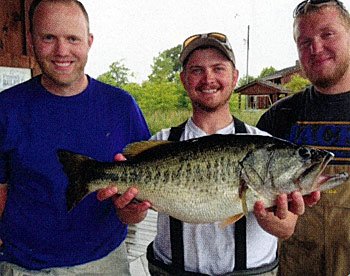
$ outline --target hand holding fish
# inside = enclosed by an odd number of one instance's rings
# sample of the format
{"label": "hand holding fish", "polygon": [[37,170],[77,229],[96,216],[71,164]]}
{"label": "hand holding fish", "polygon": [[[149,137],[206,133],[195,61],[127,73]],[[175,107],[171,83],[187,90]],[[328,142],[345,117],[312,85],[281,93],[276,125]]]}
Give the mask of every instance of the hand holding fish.
{"label": "hand holding fish", "polygon": [[140,222],[146,217],[148,210],[152,205],[147,201],[139,203],[131,203],[133,199],[137,196],[138,190],[133,187],[129,188],[126,192],[121,195],[118,194],[118,187],[112,186],[107,188],[99,190],[97,196],[98,200],[102,201],[111,197],[115,206],[117,215],[120,220],[125,224],[135,224]]}
{"label": "hand holding fish", "polygon": [[264,203],[260,201],[256,202],[254,206],[254,213],[259,224],[265,231],[279,238],[284,239],[288,239],[294,232],[294,231],[298,216],[302,215],[305,210],[305,205],[312,206],[317,203],[320,198],[320,192],[318,191],[312,192],[311,194],[303,196],[300,192],[294,191],[290,195],[284,194],[280,194],[276,199],[276,208],[269,208],[265,209]]}

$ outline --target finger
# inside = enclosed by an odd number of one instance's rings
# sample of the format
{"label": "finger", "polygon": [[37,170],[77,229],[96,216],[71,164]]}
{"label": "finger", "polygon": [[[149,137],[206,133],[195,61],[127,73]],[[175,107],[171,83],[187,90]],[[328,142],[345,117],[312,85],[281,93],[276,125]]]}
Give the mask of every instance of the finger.
{"label": "finger", "polygon": [[136,196],[138,192],[138,191],[136,188],[132,187],[133,188],[130,188],[124,193],[119,197],[114,200],[114,201],[116,208],[122,209],[123,208],[127,206]]}
{"label": "finger", "polygon": [[320,191],[317,191],[313,192],[311,194],[307,195],[304,196],[304,201],[306,205],[310,206],[310,207],[314,205],[320,200],[321,196],[321,195]]}
{"label": "finger", "polygon": [[263,202],[259,201],[255,203],[254,208],[254,215],[255,215],[257,219],[261,221],[261,220],[265,219],[268,213],[264,206]]}
{"label": "finger", "polygon": [[281,194],[277,197],[276,201],[277,205],[276,216],[280,219],[285,219],[287,218],[288,210],[288,199],[286,194]]}
{"label": "finger", "polygon": [[142,202],[137,204],[132,204],[126,205],[128,206],[124,208],[130,208],[131,211],[140,213],[143,212],[147,211],[151,206],[151,203],[147,201]]}
{"label": "finger", "polygon": [[292,192],[291,196],[292,200],[290,204],[290,211],[295,214],[297,215],[301,215],[305,212],[305,208],[304,199],[301,193],[299,192]]}
{"label": "finger", "polygon": [[123,154],[119,153],[115,155],[114,160],[117,161],[126,161],[126,159]]}
{"label": "finger", "polygon": [[105,200],[117,194],[118,192],[118,188],[116,186],[112,186],[104,189],[100,189],[97,194],[97,198],[100,202],[101,201]]}

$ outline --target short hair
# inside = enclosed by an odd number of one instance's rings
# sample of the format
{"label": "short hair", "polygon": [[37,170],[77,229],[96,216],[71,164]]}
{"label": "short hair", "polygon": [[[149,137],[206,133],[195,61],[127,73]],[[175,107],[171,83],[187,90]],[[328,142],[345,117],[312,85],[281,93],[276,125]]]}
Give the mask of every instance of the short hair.
{"label": "short hair", "polygon": [[57,3],[55,2],[68,3],[76,3],[83,13],[87,21],[88,25],[88,33],[89,31],[89,17],[87,12],[84,6],[80,1],[76,0],[34,0],[31,4],[29,10],[29,22],[30,26],[29,27],[30,33],[34,34],[33,33],[33,29],[34,25],[33,20],[35,11],[37,7],[40,3],[45,1],[48,2]]}
{"label": "short hair", "polygon": [[350,15],[348,11],[345,7],[343,3],[340,1],[330,1],[318,5],[307,3],[304,8],[303,11],[296,15],[294,20],[293,27],[295,28],[297,20],[301,18],[314,12],[317,12],[327,8],[332,7],[336,9],[338,11],[340,19],[343,21],[344,25],[347,29],[350,29]]}

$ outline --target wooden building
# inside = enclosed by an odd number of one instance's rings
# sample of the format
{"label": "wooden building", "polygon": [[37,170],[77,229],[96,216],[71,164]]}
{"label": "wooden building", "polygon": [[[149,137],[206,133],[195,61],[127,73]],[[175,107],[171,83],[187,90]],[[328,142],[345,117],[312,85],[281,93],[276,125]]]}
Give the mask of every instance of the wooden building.
{"label": "wooden building", "polygon": [[281,98],[286,96],[294,92],[282,86],[290,81],[293,74],[298,74],[303,77],[305,77],[302,71],[298,62],[297,61],[295,66],[289,67],[278,71],[271,75],[267,76],[263,78],[249,83],[236,89],[235,92],[247,96],[247,104],[246,108],[251,109],[265,109],[269,107],[274,103]]}
{"label": "wooden building", "polygon": [[40,70],[36,62],[28,42],[29,23],[28,16],[28,11],[32,0],[1,0],[0,3],[0,91],[8,87],[23,81],[24,77],[28,78],[36,75],[40,73]]}

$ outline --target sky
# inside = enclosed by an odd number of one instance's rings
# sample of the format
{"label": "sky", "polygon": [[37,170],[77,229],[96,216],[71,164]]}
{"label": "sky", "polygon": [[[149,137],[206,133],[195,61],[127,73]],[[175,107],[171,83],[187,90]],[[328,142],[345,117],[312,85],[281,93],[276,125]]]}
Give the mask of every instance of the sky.
{"label": "sky", "polygon": [[[146,80],[151,73],[151,67],[154,58],[164,51],[183,43],[186,38],[195,34],[211,32],[220,32],[227,35],[235,53],[236,65],[241,77],[247,73],[255,77],[259,75],[263,68],[272,66],[278,70],[295,65],[298,56],[293,38],[293,21],[292,12],[301,0],[160,0],[81,0],[90,15],[90,29],[94,36],[94,41],[89,53],[89,57],[85,72],[95,78],[108,71],[111,64],[116,61],[120,61],[135,74],[135,78],[129,80],[139,83]],[[249,58],[247,63],[247,49],[248,27],[249,25]],[[342,1],[349,10],[350,0]]]}

